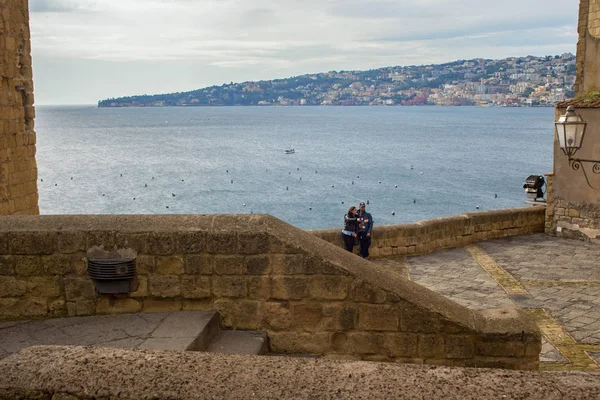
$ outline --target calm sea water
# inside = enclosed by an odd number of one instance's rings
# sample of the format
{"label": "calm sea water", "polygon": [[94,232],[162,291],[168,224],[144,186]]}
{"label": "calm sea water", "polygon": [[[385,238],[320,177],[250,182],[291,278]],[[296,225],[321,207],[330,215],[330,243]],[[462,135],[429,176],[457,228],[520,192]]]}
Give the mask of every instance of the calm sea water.
{"label": "calm sea water", "polygon": [[[500,209],[523,206],[526,198],[522,185],[529,175],[549,173],[552,168],[553,108],[401,107],[252,107],[146,108],[47,107],[39,106],[36,115],[39,202],[41,214],[111,214],[268,213],[303,229],[341,227],[344,214],[350,205],[366,200],[376,225],[404,223],[476,210]],[[285,154],[286,148],[295,148],[295,154]]]}

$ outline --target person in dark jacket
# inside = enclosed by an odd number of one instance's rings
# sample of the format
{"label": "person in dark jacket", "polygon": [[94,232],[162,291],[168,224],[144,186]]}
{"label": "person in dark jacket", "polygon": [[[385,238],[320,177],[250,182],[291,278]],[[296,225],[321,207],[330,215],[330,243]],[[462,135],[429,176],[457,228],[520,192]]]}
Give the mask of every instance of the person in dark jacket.
{"label": "person in dark jacket", "polygon": [[369,248],[371,244],[371,239],[373,224],[373,220],[371,214],[366,211],[365,203],[361,202],[359,206],[358,219],[358,234],[360,246],[360,256],[364,258],[368,258],[369,254]]}
{"label": "person in dark jacket", "polygon": [[344,228],[342,231],[342,235],[344,242],[346,250],[352,252],[355,244],[355,239],[357,236],[357,221],[358,223],[357,214],[357,210],[355,206],[351,206],[348,211],[346,215],[344,215]]}

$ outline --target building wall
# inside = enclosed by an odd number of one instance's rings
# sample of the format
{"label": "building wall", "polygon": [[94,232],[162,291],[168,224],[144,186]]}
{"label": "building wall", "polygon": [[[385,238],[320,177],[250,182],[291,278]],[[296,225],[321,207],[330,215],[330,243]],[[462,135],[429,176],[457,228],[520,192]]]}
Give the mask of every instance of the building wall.
{"label": "building wall", "polygon": [[[550,202],[547,209],[547,215],[551,222],[546,228],[547,233],[559,236],[577,238],[585,240],[600,240],[600,164],[582,162],[577,169],[573,169],[569,163],[568,158],[558,146],[555,136],[554,150],[551,205]],[[573,157],[577,158],[595,160],[600,160],[600,108],[594,107],[580,107],[575,110],[588,124],[581,148]],[[555,119],[566,112],[566,103],[556,108]]]}
{"label": "building wall", "polygon": [[575,90],[577,95],[592,92],[596,92],[600,91],[600,70],[598,64],[600,57],[600,0],[580,0],[578,32],[579,36],[577,47],[577,72]]}
{"label": "building wall", "polygon": [[0,215],[15,214],[39,214],[37,184],[37,167],[35,157],[35,149],[36,138],[34,130],[33,83],[29,25],[28,0],[1,0],[0,9]]}
{"label": "building wall", "polygon": [[[259,330],[268,332],[271,350],[280,353],[303,353],[338,358],[464,366],[521,369],[538,369],[541,335],[536,325],[522,310],[510,309],[477,311],[468,309],[410,280],[390,268],[378,267],[304,231],[266,215],[198,215],[94,216],[0,216],[0,320],[10,320],[82,315],[189,310],[218,310],[225,328]],[[87,260],[96,258],[135,258],[137,271],[131,294],[99,295],[87,269]]]}

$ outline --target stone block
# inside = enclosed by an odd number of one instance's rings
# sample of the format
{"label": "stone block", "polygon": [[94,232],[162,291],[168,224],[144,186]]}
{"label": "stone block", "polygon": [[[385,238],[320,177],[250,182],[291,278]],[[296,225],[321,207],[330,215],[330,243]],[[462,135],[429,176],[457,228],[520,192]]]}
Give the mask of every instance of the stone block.
{"label": "stone block", "polygon": [[15,255],[48,255],[54,253],[57,248],[57,234],[54,232],[12,232],[9,237],[9,253]]}
{"label": "stone block", "polygon": [[60,253],[65,254],[70,254],[75,253],[81,251],[86,251],[86,234],[83,232],[75,232],[63,231],[58,233],[58,249]]}
{"label": "stone block", "polygon": [[237,254],[238,250],[238,241],[236,232],[211,232],[207,237],[207,251],[212,254]]}
{"label": "stone block", "polygon": [[297,353],[318,355],[322,355],[332,350],[331,340],[332,334],[330,333],[308,333],[286,332],[270,332],[269,335],[270,346],[274,353]]}
{"label": "stone block", "polygon": [[[0,254],[8,254],[9,252],[9,237],[8,233],[0,233]],[[2,160],[2,157],[0,154],[0,164]],[[4,215],[1,212],[0,215]]]}
{"label": "stone block", "polygon": [[14,265],[13,258],[12,256],[0,256],[0,275],[14,275],[15,273],[15,269]]}
{"label": "stone block", "polygon": [[319,330],[323,315],[321,304],[314,304],[293,304],[291,307],[291,313],[294,327],[301,330],[312,332]]}
{"label": "stone block", "polygon": [[320,259],[313,257],[306,257],[305,260],[306,273],[310,275],[316,274],[325,275],[349,275],[346,271],[336,267]]}
{"label": "stone block", "polygon": [[203,300],[185,299],[187,300],[183,300],[182,306],[182,310],[187,311],[203,311],[210,310],[213,308],[212,301],[210,300]]}
{"label": "stone block", "polygon": [[48,315],[48,302],[47,298],[41,297],[26,297],[18,300],[16,307],[20,316],[27,318],[43,317]]}
{"label": "stone block", "polygon": [[130,249],[134,251],[138,254],[145,253],[146,247],[146,235],[142,233],[125,233],[115,232],[115,246],[120,249]]}
{"label": "stone block", "polygon": [[343,276],[338,276],[318,275],[312,277],[311,280],[310,294],[312,298],[328,300],[343,300],[347,298],[352,280],[354,278]]}
{"label": "stone block", "polygon": [[149,296],[148,280],[147,276],[143,275],[137,275],[133,283],[132,290],[134,290],[130,293],[130,297],[134,298],[147,297]]}
{"label": "stone block", "polygon": [[263,307],[264,313],[264,320],[267,325],[268,329],[278,331],[285,330],[289,329],[292,325],[292,318],[291,313],[289,309],[289,303],[285,302],[265,302]]}
{"label": "stone block", "polygon": [[356,302],[367,303],[380,304],[386,301],[387,296],[385,291],[370,284],[358,279],[352,282],[351,287],[352,299]]}
{"label": "stone block", "polygon": [[359,309],[358,329],[362,330],[373,331],[397,331],[399,326],[398,316],[394,307],[386,305],[361,305]]}
{"label": "stone block", "polygon": [[16,277],[12,276],[0,276],[0,298],[13,297],[19,297],[23,295],[27,292],[27,286],[26,281],[21,280]]}
{"label": "stone block", "polygon": [[246,257],[246,264],[245,273],[248,275],[267,275],[271,273],[271,261],[269,256],[263,255],[258,256],[250,256]]}
{"label": "stone block", "polygon": [[445,358],[445,340],[443,336],[437,335],[418,335],[418,356],[426,359],[429,358]]}
{"label": "stone block", "polygon": [[403,302],[397,306],[400,318],[400,330],[404,332],[424,333],[443,332],[445,326],[444,321],[435,313],[420,309],[415,305],[405,302]]}
{"label": "stone block", "polygon": [[30,277],[25,281],[27,288],[27,295],[37,297],[57,297],[61,295],[60,281],[59,277],[47,277]]}
{"label": "stone block", "polygon": [[272,299],[291,300],[296,300],[308,298],[310,288],[308,279],[303,277],[278,277],[274,277],[272,281]]}
{"label": "stone block", "polygon": [[137,273],[142,274],[151,274],[156,272],[156,256],[138,255],[136,258],[136,269]]}
{"label": "stone block", "polygon": [[0,321],[5,320],[16,319],[20,317],[19,311],[17,308],[17,304],[20,299],[14,298],[0,298]]}
{"label": "stone block", "polygon": [[239,232],[238,235],[238,254],[265,254],[269,252],[270,246],[270,242],[269,235],[264,232],[254,232],[250,233],[246,232]]}
{"label": "stone block", "polygon": [[44,275],[44,270],[42,260],[42,258],[38,256],[14,256],[13,259],[16,273],[19,275],[27,276]]}
{"label": "stone block", "polygon": [[142,303],[136,299],[128,298],[115,298],[108,296],[102,296],[98,298],[96,304],[96,308],[95,310],[96,314],[106,314],[129,313],[133,313],[140,312],[142,308]]}
{"label": "stone block", "polygon": [[83,276],[83,275],[87,276],[88,275],[88,271],[87,258],[84,256],[77,256],[75,255],[71,257],[71,262],[76,275]]}
{"label": "stone block", "polygon": [[212,284],[213,294],[216,297],[247,297],[247,283],[245,277],[233,276],[213,276]]}
{"label": "stone block", "polygon": [[251,330],[259,330],[263,328],[263,302],[248,300],[241,300],[236,305],[235,325],[236,329]]}
{"label": "stone block", "polygon": [[44,269],[45,273],[51,275],[65,275],[74,271],[71,256],[67,255],[53,255],[49,256],[42,257]]}
{"label": "stone block", "polygon": [[272,282],[270,277],[247,277],[248,293],[248,298],[253,299],[259,299],[266,300],[271,298],[272,294]]}
{"label": "stone block", "polygon": [[383,342],[382,346],[385,350],[387,355],[394,358],[416,357],[418,353],[417,349],[418,343],[418,337],[416,334],[406,333],[392,333],[383,335]]}
{"label": "stone block", "polygon": [[86,239],[86,249],[90,249],[94,247],[102,248],[103,250],[108,251],[113,249],[115,245],[114,232],[106,231],[93,231],[87,232]]}
{"label": "stone block", "polygon": [[48,307],[48,315],[53,318],[55,318],[62,317],[67,315],[67,308],[65,300],[61,299],[55,299],[57,300],[50,301]]}
{"label": "stone block", "polygon": [[323,322],[322,326],[324,330],[331,331],[346,331],[355,329],[357,325],[358,314],[358,310],[356,307],[342,303],[324,303],[322,312],[323,314]]}
{"label": "stone block", "polygon": [[275,254],[271,256],[272,271],[274,275],[303,275],[307,274],[304,255],[298,254]]}
{"label": "stone block", "polygon": [[148,278],[150,294],[155,297],[161,297],[165,298],[172,297],[177,297],[181,295],[181,289],[180,276],[166,275],[153,275]]}
{"label": "stone block", "polygon": [[206,249],[206,244],[207,232],[203,231],[195,231],[189,232],[187,231],[177,232],[176,239],[176,252],[183,254],[191,254],[204,252]]}
{"label": "stone block", "polygon": [[194,255],[192,256],[185,256],[184,269],[185,273],[189,275],[213,275],[214,265],[214,257],[210,255]]}
{"label": "stone block", "polygon": [[79,300],[74,302],[67,302],[67,312],[68,316],[78,316],[93,315],[95,312],[95,301],[89,300]]}
{"label": "stone block", "polygon": [[346,334],[348,338],[347,347],[347,352],[354,355],[371,354],[381,354],[383,338],[380,334],[365,332],[350,332]]}
{"label": "stone block", "polygon": [[155,273],[161,275],[182,275],[184,272],[184,261],[182,256],[160,256],[156,258],[156,269]]}
{"label": "stone block", "polygon": [[191,299],[206,299],[211,297],[211,281],[210,277],[206,276],[192,275],[183,275],[181,279],[181,293],[184,298]]}
{"label": "stone block", "polygon": [[446,337],[446,358],[454,359],[461,358],[471,358],[475,356],[475,343],[473,337],[469,336],[457,335],[451,335]]}
{"label": "stone block", "polygon": [[96,296],[96,291],[95,284],[91,278],[81,277],[69,277],[63,279],[64,289],[65,293],[65,297],[67,301],[74,301],[95,299],[97,295]]}
{"label": "stone block", "polygon": [[236,304],[235,300],[229,299],[216,299],[213,303],[213,308],[219,313],[222,326],[229,328],[233,328],[235,326]]}
{"label": "stone block", "polygon": [[143,299],[142,312],[149,312],[147,313],[156,312],[165,312],[178,311],[182,309],[182,301],[178,299]]}
{"label": "stone block", "polygon": [[574,209],[568,209],[568,216],[570,217],[579,218],[580,216],[580,212],[578,210]]}
{"label": "stone block", "polygon": [[145,248],[144,253],[150,255],[171,255],[176,253],[175,241],[172,233],[166,232],[152,232],[145,235]]}
{"label": "stone block", "polygon": [[246,270],[246,261],[243,256],[233,255],[228,255],[226,256],[214,256],[214,273],[218,275],[243,275]]}
{"label": "stone block", "polygon": [[477,355],[499,357],[524,357],[526,345],[520,341],[510,341],[507,339],[503,343],[499,337],[496,341],[478,341],[476,344]]}

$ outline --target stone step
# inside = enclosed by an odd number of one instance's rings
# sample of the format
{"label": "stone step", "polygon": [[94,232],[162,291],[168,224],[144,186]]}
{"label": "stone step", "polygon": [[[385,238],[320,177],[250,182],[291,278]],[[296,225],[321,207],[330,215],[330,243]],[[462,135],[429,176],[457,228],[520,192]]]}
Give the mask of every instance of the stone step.
{"label": "stone step", "polygon": [[217,333],[212,341],[208,346],[206,350],[208,352],[215,353],[234,354],[257,355],[262,355],[267,353],[268,349],[268,337],[266,332],[231,330],[222,330]]}
{"label": "stone step", "polygon": [[171,313],[164,318],[158,326],[149,337],[136,348],[161,350],[202,351],[206,349],[217,333],[219,328],[219,314],[214,311],[182,311]]}

